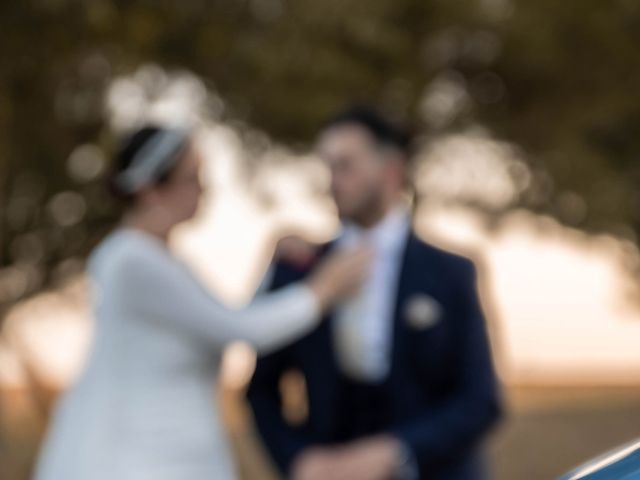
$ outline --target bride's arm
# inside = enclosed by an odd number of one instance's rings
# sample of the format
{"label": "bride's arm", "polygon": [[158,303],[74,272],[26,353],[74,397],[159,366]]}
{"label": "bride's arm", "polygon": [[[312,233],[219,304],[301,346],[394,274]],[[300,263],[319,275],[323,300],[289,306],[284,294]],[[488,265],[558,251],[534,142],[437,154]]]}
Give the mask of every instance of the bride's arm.
{"label": "bride's arm", "polygon": [[312,330],[319,322],[320,306],[313,292],[303,283],[294,284],[275,293],[260,295],[249,306],[239,309],[227,308],[208,292],[189,270],[170,256],[153,248],[137,248],[121,258],[119,264],[113,267],[122,301],[139,316],[149,321],[176,325],[220,346],[232,341],[246,341],[263,353],[280,347]]}

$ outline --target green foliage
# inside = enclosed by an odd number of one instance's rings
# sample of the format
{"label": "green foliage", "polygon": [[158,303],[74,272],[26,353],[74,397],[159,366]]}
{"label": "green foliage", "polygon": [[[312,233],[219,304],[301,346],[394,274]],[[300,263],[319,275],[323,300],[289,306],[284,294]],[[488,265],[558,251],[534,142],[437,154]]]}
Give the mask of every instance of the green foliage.
{"label": "green foliage", "polygon": [[[80,180],[69,175],[68,160],[75,147],[89,142],[109,151],[110,141],[102,99],[110,80],[147,62],[194,71],[224,98],[227,118],[242,120],[285,142],[308,143],[322,120],[337,108],[352,102],[374,102],[395,118],[417,124],[418,130],[435,135],[479,124],[523,148],[534,172],[530,192],[522,197],[523,206],[550,213],[586,229],[619,232],[640,230],[637,156],[640,150],[640,63],[636,47],[640,44],[640,4],[633,0],[322,0],[27,0],[0,4],[0,185],[1,265],[25,266],[29,285],[20,295],[39,289],[70,267],[69,258],[82,258],[112,221],[116,211],[103,190],[100,176]],[[425,108],[425,92],[442,77],[463,93],[459,108],[446,112]],[[61,192],[73,192],[57,199],[61,209],[75,207],[78,218],[57,219],[51,200]],[[573,215],[568,197],[586,202],[586,215]],[[16,300],[6,293],[1,301]]]}

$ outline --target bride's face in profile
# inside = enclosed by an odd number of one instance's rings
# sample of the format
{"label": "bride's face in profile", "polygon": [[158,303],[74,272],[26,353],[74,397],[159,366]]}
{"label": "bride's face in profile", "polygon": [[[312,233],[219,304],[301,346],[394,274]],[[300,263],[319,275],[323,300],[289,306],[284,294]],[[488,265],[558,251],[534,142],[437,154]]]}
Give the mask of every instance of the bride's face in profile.
{"label": "bride's face in profile", "polygon": [[191,141],[185,149],[182,156],[166,181],[152,188],[150,201],[161,211],[167,215],[171,222],[175,224],[189,220],[195,215],[203,192],[203,188],[200,177],[200,170],[202,162],[201,153]]}

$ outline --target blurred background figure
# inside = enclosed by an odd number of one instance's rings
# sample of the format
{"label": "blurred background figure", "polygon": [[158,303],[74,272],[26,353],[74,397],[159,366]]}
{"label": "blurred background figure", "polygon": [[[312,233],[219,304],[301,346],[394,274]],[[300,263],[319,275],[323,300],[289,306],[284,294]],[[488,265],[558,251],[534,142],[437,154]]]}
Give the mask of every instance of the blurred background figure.
{"label": "blurred background figure", "polygon": [[[331,189],[343,227],[336,241],[321,248],[325,251],[339,251],[361,242],[370,244],[374,251],[373,266],[363,287],[355,297],[338,306],[327,321],[303,338],[259,359],[248,393],[258,428],[276,463],[287,477],[297,480],[360,479],[364,480],[407,479],[477,480],[485,477],[477,445],[500,415],[501,407],[482,310],[477,297],[475,269],[470,261],[437,249],[419,240],[413,230],[410,209],[406,199],[406,176],[410,155],[410,136],[370,109],[356,108],[338,115],[323,128],[318,144],[319,156],[326,162],[331,173]],[[283,416],[279,386],[285,374],[294,369],[300,369],[306,388],[308,418],[300,425],[290,425]],[[314,268],[302,267],[284,261],[275,266],[272,288],[277,289],[305,277]]]}
{"label": "blurred background figure", "polygon": [[[280,237],[293,234],[321,244],[335,237],[341,225],[330,194],[330,171],[312,147],[324,119],[348,103],[373,104],[392,121],[416,126],[414,163],[407,175],[415,186],[413,230],[430,244],[479,261],[478,284],[498,375],[504,387],[508,418],[488,440],[490,469],[498,480],[554,478],[599,453],[637,438],[640,412],[640,291],[638,286],[640,214],[640,95],[640,62],[635,61],[640,31],[640,3],[630,0],[464,0],[453,2],[430,0],[185,0],[180,2],[29,0],[0,4],[0,126],[0,479],[29,479],[56,398],[81,374],[94,330],[86,258],[121,219],[122,207],[104,187],[121,134],[151,123],[168,127],[196,126],[203,156],[202,175],[207,185],[196,217],[176,227],[169,241],[171,252],[225,303],[241,309],[250,300]],[[219,404],[241,479],[278,479],[252,429],[244,392],[254,369],[255,351],[248,344],[235,342],[225,349],[214,399]],[[294,424],[307,418],[301,378],[288,374],[281,384],[284,416]]]}
{"label": "blurred background figure", "polygon": [[144,479],[235,478],[232,460],[211,394],[217,374],[219,354],[227,343],[240,340],[248,342],[261,351],[270,351],[316,327],[321,313],[337,300],[355,290],[369,263],[366,250],[355,248],[329,259],[312,279],[266,297],[241,310],[229,310],[216,300],[168,250],[167,242],[173,228],[195,215],[202,189],[199,175],[201,158],[189,134],[180,130],[145,127],[131,136],[121,149],[112,183],[114,191],[128,202],[122,224],[97,247],[88,263],[93,289],[92,304],[96,327],[87,365],[77,384],[65,396],[54,415],[35,476],[37,480],[78,479]]}

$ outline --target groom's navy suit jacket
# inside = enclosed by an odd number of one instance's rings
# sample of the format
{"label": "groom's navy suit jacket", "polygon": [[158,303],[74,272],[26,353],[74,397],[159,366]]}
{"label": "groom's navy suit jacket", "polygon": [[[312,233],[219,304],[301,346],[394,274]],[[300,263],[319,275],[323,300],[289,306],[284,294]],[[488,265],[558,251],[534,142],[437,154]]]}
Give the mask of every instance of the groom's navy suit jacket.
{"label": "groom's navy suit jacket", "polygon": [[[499,391],[493,367],[483,314],[477,295],[475,268],[469,260],[440,250],[423,242],[411,232],[407,241],[398,282],[395,309],[390,372],[386,384],[391,393],[385,416],[389,419],[383,431],[397,436],[409,447],[419,467],[420,479],[439,480],[478,480],[484,478],[479,442],[500,416],[501,406]],[[259,358],[248,392],[248,396],[259,432],[276,465],[286,474],[296,456],[309,446],[334,444],[346,440],[341,436],[350,417],[340,414],[341,374],[334,348],[331,319],[329,317],[307,336],[282,349]],[[303,425],[291,426],[283,417],[279,384],[281,376],[289,370],[299,370],[305,378],[308,403],[308,416]],[[276,268],[271,288],[276,289],[304,278],[308,271],[281,262]],[[428,299],[430,305],[439,307],[421,314],[438,314],[438,318],[420,322],[420,311],[410,307],[420,299]],[[330,243],[322,251],[331,249]]]}

